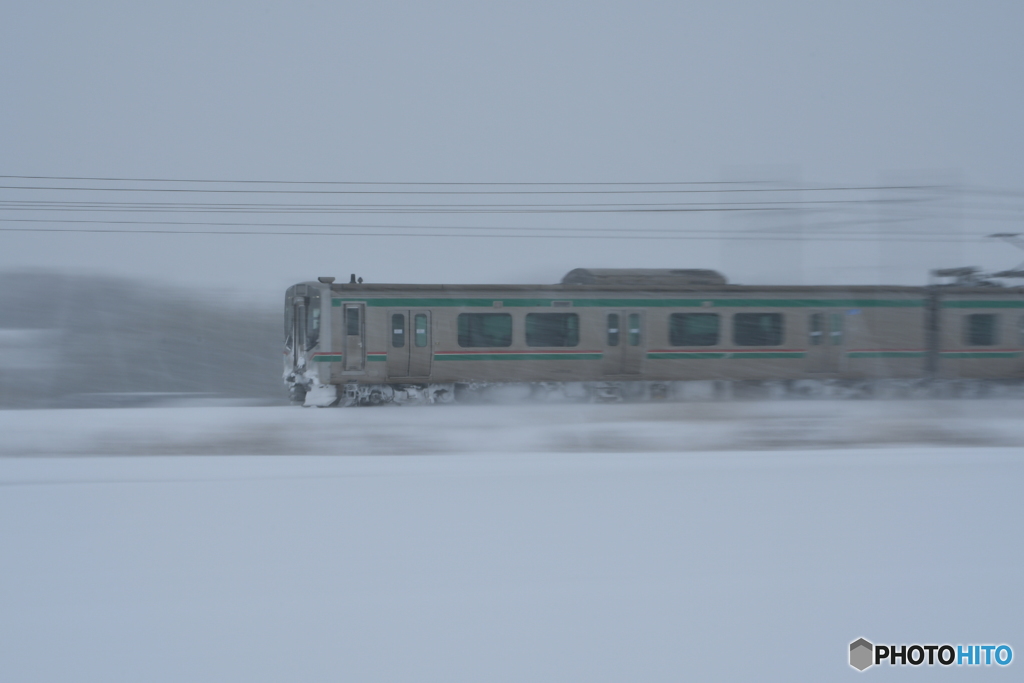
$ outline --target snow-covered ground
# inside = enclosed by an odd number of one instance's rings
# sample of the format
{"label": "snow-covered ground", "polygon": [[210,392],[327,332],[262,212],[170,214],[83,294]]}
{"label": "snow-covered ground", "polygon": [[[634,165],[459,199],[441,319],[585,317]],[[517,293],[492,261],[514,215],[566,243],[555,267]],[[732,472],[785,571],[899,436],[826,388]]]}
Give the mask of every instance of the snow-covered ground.
{"label": "snow-covered ground", "polygon": [[1024,446],[1024,400],[993,400],[706,402],[643,404],[535,404],[472,406],[462,405],[333,409],[305,409],[293,407],[218,407],[0,411],[0,456],[234,454],[247,455],[466,454],[536,452],[656,452],[905,446],[909,445]]}
{"label": "snow-covered ground", "polygon": [[[7,681],[525,681],[830,680],[848,676],[914,677],[900,667],[879,667],[860,674],[846,664],[849,643],[860,636],[877,643],[1008,643],[1024,657],[1024,598],[1019,590],[1024,559],[1024,429],[1018,416],[1024,403],[931,401],[396,408],[332,410],[217,408],[0,412],[0,493],[0,679]],[[952,667],[954,677],[1009,680],[1020,672],[1017,660],[1007,668]]]}

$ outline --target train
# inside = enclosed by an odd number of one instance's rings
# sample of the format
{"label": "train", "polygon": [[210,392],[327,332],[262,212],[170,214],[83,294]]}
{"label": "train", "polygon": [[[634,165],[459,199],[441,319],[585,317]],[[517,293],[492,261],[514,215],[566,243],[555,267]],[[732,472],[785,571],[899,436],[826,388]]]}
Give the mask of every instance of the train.
{"label": "train", "polygon": [[955,280],[920,286],[764,286],[730,284],[718,271],[697,269],[578,269],[552,285],[501,285],[369,284],[354,275],[345,283],[328,276],[288,287],[285,299],[284,379],[292,403],[315,407],[450,402],[498,396],[560,396],[591,401],[664,400],[694,395],[729,396],[753,394],[870,395],[889,390],[930,393],[1019,386],[1024,378],[1024,288],[1004,286],[970,268],[933,272]]}

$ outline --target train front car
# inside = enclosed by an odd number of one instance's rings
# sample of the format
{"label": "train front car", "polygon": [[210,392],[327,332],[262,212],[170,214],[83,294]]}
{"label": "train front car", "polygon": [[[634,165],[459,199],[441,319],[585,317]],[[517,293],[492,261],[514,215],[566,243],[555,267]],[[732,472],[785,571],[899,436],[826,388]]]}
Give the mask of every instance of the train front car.
{"label": "train front car", "polygon": [[337,403],[337,388],[329,384],[329,377],[320,378],[320,359],[332,360],[321,351],[330,348],[330,326],[322,326],[321,321],[328,317],[322,310],[325,304],[329,306],[331,302],[329,284],[306,282],[287,288],[285,299],[285,338],[283,378],[288,388],[290,401],[295,404],[326,406]]}

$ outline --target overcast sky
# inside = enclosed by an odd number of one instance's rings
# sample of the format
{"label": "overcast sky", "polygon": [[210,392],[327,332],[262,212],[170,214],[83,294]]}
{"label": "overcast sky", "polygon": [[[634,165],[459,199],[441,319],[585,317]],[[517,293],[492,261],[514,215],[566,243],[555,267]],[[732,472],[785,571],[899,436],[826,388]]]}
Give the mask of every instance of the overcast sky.
{"label": "overcast sky", "polygon": [[[712,267],[743,283],[925,282],[927,268],[972,264],[996,269],[1014,266],[1024,255],[980,235],[1013,230],[1024,199],[1013,196],[925,191],[925,209],[909,216],[876,199],[922,200],[921,191],[864,190],[845,195],[807,188],[920,184],[1024,191],[1024,136],[1020,132],[1024,86],[1024,5],[1018,2],[696,3],[235,3],[207,1],[200,3],[6,3],[0,11],[0,175],[136,178],[404,182],[649,182],[772,181],[805,190],[770,195],[773,200],[854,199],[865,203],[827,214],[805,209],[776,213],[329,214],[83,213],[0,208],[3,228],[98,229],[99,223],[13,222],[9,219],[150,221],[321,224],[335,231],[373,231],[336,226],[406,225],[440,234],[453,226],[572,228],[581,239],[536,238],[201,235],[0,232],[0,267],[99,272],[231,290],[248,288],[252,297],[276,299],[288,284],[322,275],[358,274],[373,282],[553,282],[574,267]],[[1,189],[0,201],[55,201],[482,203],[743,201],[768,195],[361,196],[141,193]],[[822,234],[845,222],[870,231],[897,225],[913,232],[953,234],[929,243],[822,242]],[[802,227],[803,240],[738,240],[726,233],[740,229],[774,231]],[[118,187],[157,185],[8,179],[2,185]],[[648,239],[651,229],[709,230],[704,239]],[[598,229],[626,228],[645,239],[598,239]],[[190,229],[180,225],[109,224],[118,229]]]}

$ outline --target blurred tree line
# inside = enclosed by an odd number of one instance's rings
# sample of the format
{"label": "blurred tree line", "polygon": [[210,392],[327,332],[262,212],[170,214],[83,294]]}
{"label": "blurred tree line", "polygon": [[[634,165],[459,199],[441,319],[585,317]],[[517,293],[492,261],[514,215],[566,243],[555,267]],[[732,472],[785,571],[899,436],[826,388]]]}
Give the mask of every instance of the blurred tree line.
{"label": "blurred tree line", "polygon": [[225,293],[173,289],[135,281],[93,276],[10,272],[0,274],[0,407],[65,407],[151,404],[176,399],[230,399],[269,403],[286,403],[281,377],[282,313],[274,301],[255,309],[232,302]]}

